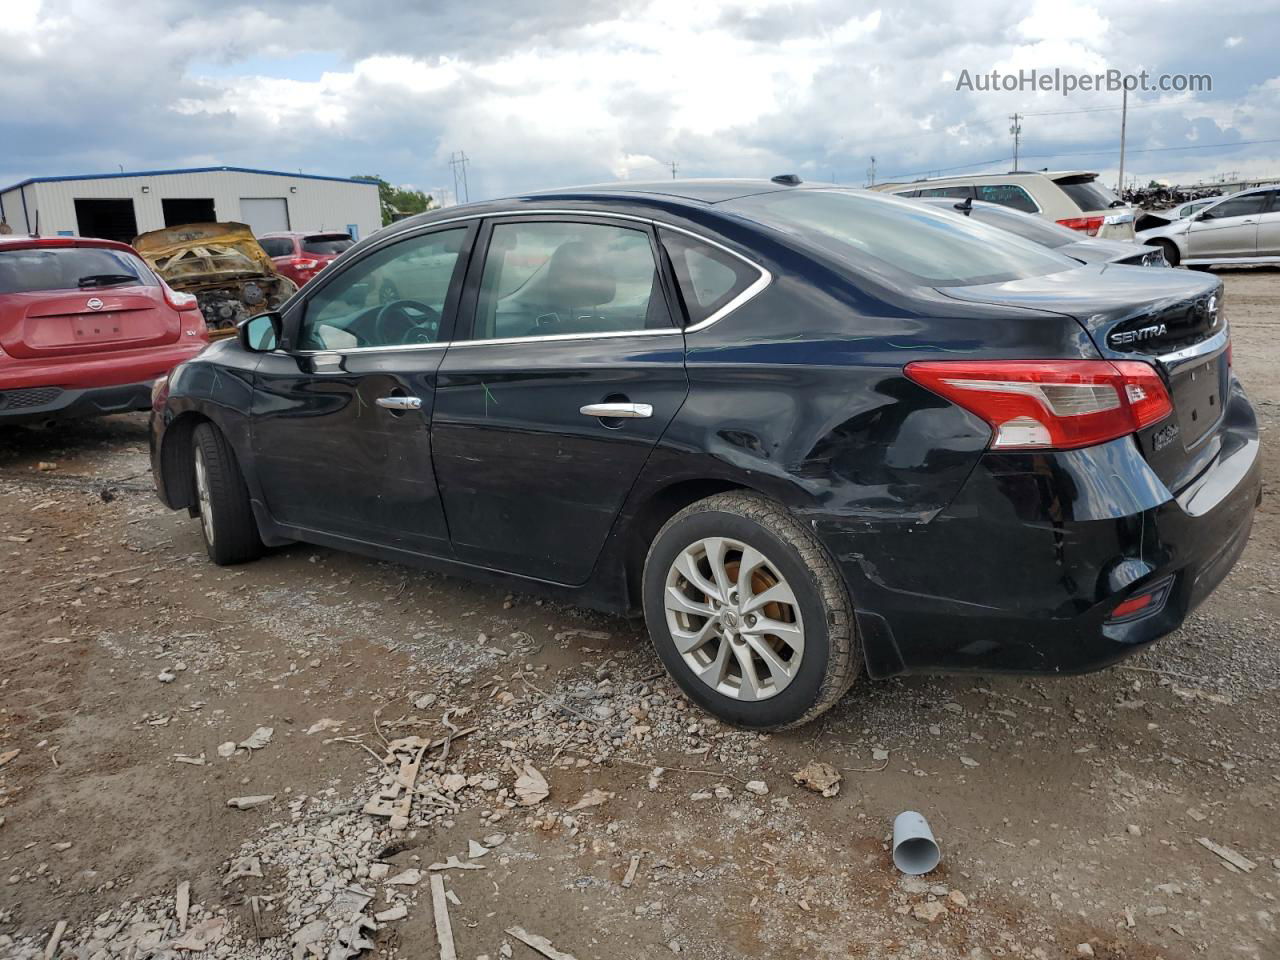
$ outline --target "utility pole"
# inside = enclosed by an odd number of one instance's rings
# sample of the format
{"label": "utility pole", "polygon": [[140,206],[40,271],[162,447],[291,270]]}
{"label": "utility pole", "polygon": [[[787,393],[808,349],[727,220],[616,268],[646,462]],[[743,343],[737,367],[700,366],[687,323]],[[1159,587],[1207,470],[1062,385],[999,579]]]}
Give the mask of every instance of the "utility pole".
{"label": "utility pole", "polygon": [[678,165],[677,161],[673,160],[669,163],[671,170],[672,180],[676,179]]}
{"label": "utility pole", "polygon": [[469,160],[464,151],[458,151],[451,154],[450,163],[453,175],[455,203],[462,197],[462,202],[469,202],[469,189],[467,177],[467,166]]}
{"label": "utility pole", "polygon": [[1018,162],[1019,146],[1021,129],[1020,122],[1023,116],[1015,112],[1010,118],[1012,122],[1009,133],[1013,135],[1014,139],[1014,145],[1013,168],[1016,172],[1018,168]]}
{"label": "utility pole", "polygon": [[1124,166],[1126,143],[1127,109],[1127,86],[1122,90],[1122,116],[1120,136],[1119,177],[1119,188],[1122,195],[1124,190]]}
{"label": "utility pole", "polygon": [[870,166],[868,172],[869,186],[874,186],[876,182],[876,156],[870,156]]}

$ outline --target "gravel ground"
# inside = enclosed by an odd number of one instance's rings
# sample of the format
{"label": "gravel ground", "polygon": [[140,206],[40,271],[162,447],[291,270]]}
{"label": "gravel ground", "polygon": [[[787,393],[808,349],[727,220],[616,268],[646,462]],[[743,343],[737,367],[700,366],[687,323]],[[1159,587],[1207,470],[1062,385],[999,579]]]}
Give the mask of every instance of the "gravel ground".
{"label": "gravel ground", "polygon": [[[195,521],[163,509],[150,492],[143,416],[0,433],[0,682],[0,957],[267,957],[440,956],[433,912],[447,910],[459,958],[540,957],[523,939],[542,937],[576,958],[953,957],[1280,958],[1280,796],[1277,514],[1274,499],[1264,501],[1249,548],[1231,577],[1179,632],[1125,665],[1079,679],[915,678],[859,683],[833,711],[805,729],[766,737],[725,728],[688,705],[663,674],[639,624],[299,544],[248,566],[222,569],[206,562]],[[1269,433],[1280,401],[1274,376],[1280,271],[1225,272],[1237,367]],[[895,873],[885,844],[893,814],[911,807],[928,815],[944,851],[941,867],[920,881]],[[831,798],[795,784],[792,774],[813,760],[831,764],[843,779]],[[1278,453],[1266,443],[1266,495],[1274,494]]]}

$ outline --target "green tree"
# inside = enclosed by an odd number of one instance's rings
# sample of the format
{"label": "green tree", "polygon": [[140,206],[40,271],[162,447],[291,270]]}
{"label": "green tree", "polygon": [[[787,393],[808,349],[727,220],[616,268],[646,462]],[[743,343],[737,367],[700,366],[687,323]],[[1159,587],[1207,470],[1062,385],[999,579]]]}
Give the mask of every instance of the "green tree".
{"label": "green tree", "polygon": [[433,197],[419,190],[394,186],[378,175],[356,175],[352,179],[374,182],[378,185],[382,224],[387,225],[406,216],[424,212],[435,207]]}

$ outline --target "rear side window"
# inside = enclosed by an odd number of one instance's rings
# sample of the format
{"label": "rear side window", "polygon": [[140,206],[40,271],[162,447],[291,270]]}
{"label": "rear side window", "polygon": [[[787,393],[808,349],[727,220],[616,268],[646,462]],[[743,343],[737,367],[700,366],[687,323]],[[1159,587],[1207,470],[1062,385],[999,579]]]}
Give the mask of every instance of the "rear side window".
{"label": "rear side window", "polygon": [[153,272],[134,254],[121,250],[87,247],[52,247],[0,251],[0,294],[59,290],[96,289],[129,285],[158,286],[158,281]]}
{"label": "rear side window", "polygon": [[354,243],[350,236],[343,234],[327,235],[312,236],[304,238],[302,244],[302,250],[307,253],[318,254],[339,254],[350,248]]}
{"label": "rear side window", "polygon": [[969,186],[950,186],[921,189],[912,196],[927,197],[942,197],[963,199],[973,195],[973,188]]}
{"label": "rear side window", "polygon": [[673,266],[691,326],[708,319],[748,289],[762,275],[759,271],[732,254],[682,233],[660,228],[661,242]]}
{"label": "rear side window", "polygon": [[1030,196],[1022,187],[1012,184],[983,184],[977,186],[977,199],[983,201],[997,204],[1027,213],[1039,213],[1039,208]]}
{"label": "rear side window", "polygon": [[265,252],[271,257],[291,256],[293,252],[293,240],[286,238],[260,238],[259,242]]}
{"label": "rear side window", "polygon": [[1094,178],[1074,179],[1054,181],[1079,208],[1083,212],[1098,211],[1124,205],[1115,193]]}

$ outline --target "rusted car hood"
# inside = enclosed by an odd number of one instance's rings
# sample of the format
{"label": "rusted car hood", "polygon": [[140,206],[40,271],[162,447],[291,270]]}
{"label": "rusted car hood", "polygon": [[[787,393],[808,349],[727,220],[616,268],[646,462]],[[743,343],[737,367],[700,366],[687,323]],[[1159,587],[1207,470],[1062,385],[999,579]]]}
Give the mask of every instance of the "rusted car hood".
{"label": "rusted car hood", "polygon": [[220,222],[185,225],[147,232],[134,239],[133,246],[154,269],[175,289],[189,289],[193,286],[232,279],[278,275],[271,259],[259,244],[246,224],[234,222]]}

